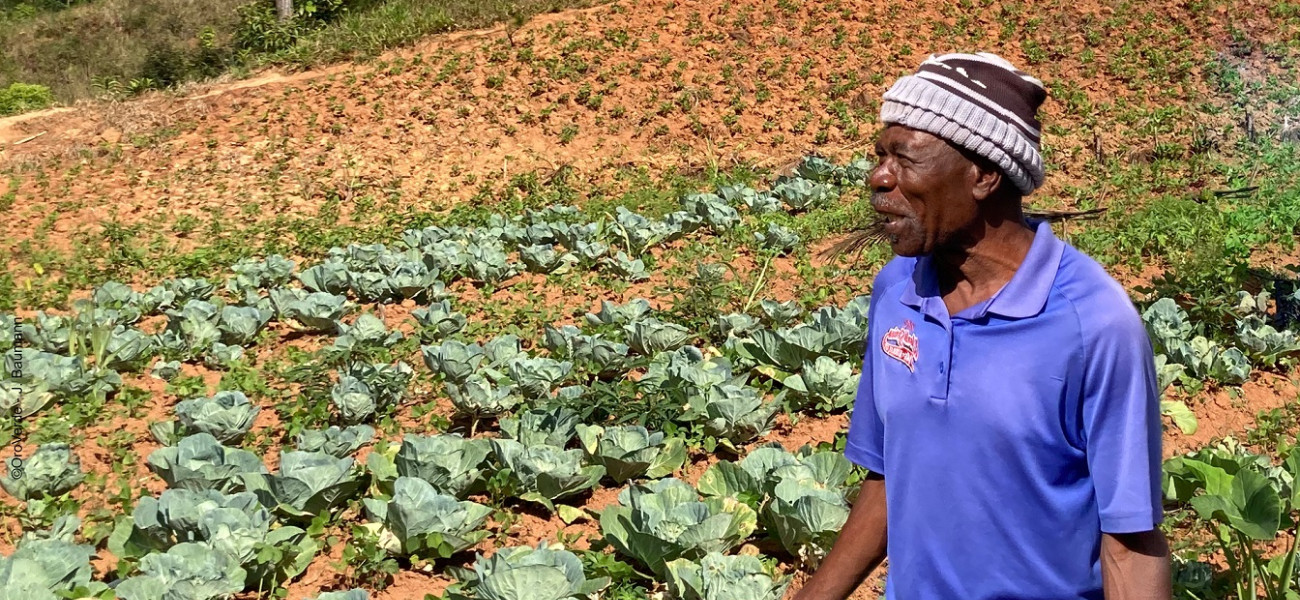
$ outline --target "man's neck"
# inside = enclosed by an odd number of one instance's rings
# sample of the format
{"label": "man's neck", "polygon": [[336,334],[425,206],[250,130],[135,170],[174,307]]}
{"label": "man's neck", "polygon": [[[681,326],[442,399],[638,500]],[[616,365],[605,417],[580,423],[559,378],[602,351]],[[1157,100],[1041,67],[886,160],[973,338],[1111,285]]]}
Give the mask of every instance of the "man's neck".
{"label": "man's neck", "polygon": [[1025,223],[1021,215],[1011,218],[979,221],[972,232],[965,236],[962,243],[950,249],[936,251],[932,258],[940,293],[948,307],[949,314],[955,314],[969,307],[984,301],[996,294],[1012,277],[1027,255],[1034,238],[1034,230]]}

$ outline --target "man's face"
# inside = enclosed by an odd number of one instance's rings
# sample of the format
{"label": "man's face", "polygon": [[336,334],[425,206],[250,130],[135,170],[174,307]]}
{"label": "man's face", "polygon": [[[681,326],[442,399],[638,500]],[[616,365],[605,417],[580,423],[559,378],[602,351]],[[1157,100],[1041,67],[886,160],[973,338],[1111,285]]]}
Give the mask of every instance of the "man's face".
{"label": "man's face", "polygon": [[920,256],[959,242],[956,238],[977,218],[979,207],[971,191],[974,181],[974,165],[942,139],[928,133],[898,125],[891,125],[882,132],[876,144],[878,164],[871,174],[870,183],[873,189],[872,206],[885,220],[884,228],[894,253],[901,256]]}

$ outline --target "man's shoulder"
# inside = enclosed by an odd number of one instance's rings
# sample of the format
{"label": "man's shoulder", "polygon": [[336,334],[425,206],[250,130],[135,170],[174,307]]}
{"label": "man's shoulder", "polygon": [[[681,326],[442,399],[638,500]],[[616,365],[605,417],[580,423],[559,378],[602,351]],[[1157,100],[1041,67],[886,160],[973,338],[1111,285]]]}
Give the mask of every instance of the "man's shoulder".
{"label": "man's shoulder", "polygon": [[895,256],[883,266],[874,279],[872,289],[873,297],[883,295],[889,289],[901,282],[911,278],[914,272],[917,259],[913,257]]}
{"label": "man's shoulder", "polygon": [[1103,266],[1094,259],[1066,243],[1053,289],[1066,300],[1070,309],[1079,320],[1079,326],[1085,337],[1104,336],[1108,334],[1132,335],[1137,334],[1145,335],[1145,330],[1138,312],[1124,287],[1107,272]]}

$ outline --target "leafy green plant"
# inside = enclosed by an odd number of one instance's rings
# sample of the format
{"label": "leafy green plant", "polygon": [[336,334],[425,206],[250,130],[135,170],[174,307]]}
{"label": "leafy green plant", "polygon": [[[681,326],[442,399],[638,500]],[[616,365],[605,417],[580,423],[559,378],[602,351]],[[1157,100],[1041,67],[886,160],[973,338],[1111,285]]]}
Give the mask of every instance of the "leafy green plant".
{"label": "leafy green plant", "polygon": [[510,494],[524,500],[538,503],[553,511],[557,508],[554,501],[572,496],[596,487],[605,473],[605,467],[598,465],[584,466],[582,450],[566,450],[552,446],[540,445],[527,446],[515,440],[505,439],[495,439],[490,441],[498,460],[509,470]]}
{"label": "leafy green plant", "polygon": [[288,323],[296,329],[309,332],[336,333],[339,329],[339,320],[354,309],[355,305],[348,301],[346,297],[325,292],[311,292],[298,288],[279,287],[269,290],[270,302],[275,311],[277,318]]}
{"label": "leafy green plant", "polygon": [[496,385],[483,375],[473,374],[462,384],[448,383],[446,387],[452,406],[458,413],[469,416],[472,420],[470,435],[473,436],[477,431],[479,420],[485,417],[495,417],[513,409],[524,400],[517,392],[522,388],[512,385]]}
{"label": "leafy green plant", "polygon": [[300,451],[313,452],[322,452],[340,458],[351,455],[374,438],[374,428],[368,425],[361,424],[340,428],[336,426],[332,426],[326,429],[307,429],[300,432],[296,438],[296,449]]}
{"label": "leafy green plant", "polygon": [[398,331],[390,331],[381,319],[370,313],[363,313],[351,324],[340,324],[340,334],[335,340],[331,350],[343,356],[347,356],[358,349],[379,347],[384,348],[390,347],[403,339],[403,334]]}
{"label": "leafy green plant", "polygon": [[1198,379],[1212,378],[1223,383],[1236,384],[1244,382],[1249,376],[1250,364],[1244,353],[1236,348],[1224,348],[1212,340],[1200,335],[1193,335],[1195,330],[1185,311],[1169,298],[1161,298],[1148,307],[1141,315],[1152,338],[1157,352],[1166,354],[1169,361],[1184,366],[1189,375]]}
{"label": "leafy green plant", "polygon": [[687,328],[677,324],[664,322],[652,317],[646,317],[624,325],[628,344],[631,350],[644,356],[652,356],[657,353],[675,350],[687,344],[695,336]]}
{"label": "leafy green plant", "polygon": [[246,488],[255,493],[263,504],[286,518],[309,521],[319,515],[329,512],[355,496],[364,486],[365,480],[351,458],[340,458],[321,452],[287,451],[281,453],[279,470],[277,474],[257,473],[245,473],[243,477]]}
{"label": "leafy green plant", "polygon": [[650,314],[651,308],[647,299],[635,298],[621,305],[605,300],[601,300],[601,308],[595,313],[587,313],[584,318],[590,324],[594,326],[613,326],[622,327],[639,321]]}
{"label": "leafy green plant", "polygon": [[60,443],[47,443],[39,446],[22,464],[20,475],[11,464],[9,473],[0,480],[0,486],[10,495],[22,501],[39,500],[47,496],[58,496],[69,492],[82,482],[85,477],[78,459],[69,445]]}
{"label": "leafy green plant", "polygon": [[815,361],[804,363],[798,374],[792,375],[781,381],[785,388],[778,397],[778,401],[785,401],[788,407],[798,410],[810,408],[820,412],[827,412],[847,408],[852,405],[858,385],[859,376],[853,373],[853,365],[846,363],[841,363],[826,356],[818,356]]}
{"label": "leafy green plant", "polygon": [[802,306],[795,300],[784,302],[779,302],[767,299],[762,299],[759,304],[763,315],[763,321],[769,325],[778,327],[788,325],[804,313]]}
{"label": "leafy green plant", "polygon": [[[241,391],[220,391],[211,397],[195,398],[182,401],[175,406],[175,413],[178,418],[173,432],[160,442],[170,444],[180,437],[197,433],[206,433],[212,435],[220,444],[238,444],[248,433],[261,409],[253,403]],[[151,426],[151,431],[164,429]]]}
{"label": "leafy green plant", "polygon": [[348,364],[340,373],[338,381],[331,390],[331,398],[341,420],[348,424],[355,424],[373,419],[378,413],[398,404],[405,395],[407,387],[414,373],[410,366],[399,360],[393,364],[357,362]]}
{"label": "leafy green plant", "polygon": [[487,440],[466,438],[453,434],[443,434],[431,436],[409,434],[404,436],[401,445],[389,452],[371,452],[366,461],[378,488],[391,494],[393,480],[400,476],[417,477],[431,484],[438,493],[464,499],[472,490],[481,486],[486,470],[486,462],[493,449]]}
{"label": "leafy green plant", "polygon": [[47,86],[42,85],[13,82],[6,88],[0,90],[0,116],[6,116],[44,108],[53,103],[53,97],[50,90]]}
{"label": "leafy green plant", "polygon": [[81,523],[77,516],[67,515],[57,519],[50,531],[25,533],[19,540],[12,554],[0,557],[0,594],[8,598],[54,598],[79,592],[87,596],[102,593],[108,586],[91,580],[93,574],[90,559],[95,553],[94,546],[75,544],[75,534]]}
{"label": "leafy green plant", "polygon": [[502,418],[499,423],[502,437],[518,441],[525,446],[546,445],[562,448],[566,447],[576,434],[576,429],[580,422],[578,415],[572,411],[562,407],[537,408],[522,412],[514,417]]}
{"label": "leafy green plant", "polygon": [[185,542],[174,545],[164,553],[152,553],[141,559],[139,567],[142,574],[122,580],[115,589],[118,598],[125,600],[162,600],[174,597],[209,600],[243,591],[247,577],[246,572],[233,557],[207,544],[194,542]]}
{"label": "leafy green plant", "polygon": [[704,435],[716,438],[718,442],[734,452],[742,444],[758,437],[770,430],[780,406],[775,402],[765,401],[761,393],[755,388],[738,386],[727,383],[709,388],[705,393],[690,398],[680,420],[696,424]]}
{"label": "leafy green plant", "polygon": [[733,498],[753,507],[760,513],[763,526],[780,541],[789,553],[801,562],[815,566],[829,551],[848,516],[847,485],[853,467],[839,451],[816,451],[806,446],[792,454],[778,444],[769,444],[755,449],[738,462],[722,461],[711,466],[700,478],[699,491],[706,496]]}
{"label": "leafy green plant", "polygon": [[1268,324],[1259,316],[1252,315],[1237,321],[1237,340],[1254,361],[1267,367],[1271,367],[1294,358],[1300,351],[1300,339],[1294,331],[1286,330],[1279,330]]}
{"label": "leafy green plant", "polygon": [[304,571],[319,549],[319,544],[301,528],[279,525],[268,510],[259,504],[257,496],[249,491],[228,495],[212,490],[193,492],[181,489],[166,490],[156,499],[148,496],[141,498],[131,516],[119,519],[109,541],[109,548],[119,559],[138,558],[155,551],[164,551],[182,542],[202,542],[227,555],[247,572],[246,587],[265,589],[291,579]]}
{"label": "leafy green plant", "polygon": [[448,340],[437,346],[422,346],[421,351],[426,366],[437,375],[448,381],[456,383],[463,383],[476,371],[484,359],[484,348],[476,344],[467,344],[454,340]]}
{"label": "leafy green plant", "polygon": [[539,542],[538,547],[509,547],[500,549],[490,557],[478,556],[471,570],[460,571],[457,577],[458,581],[449,588],[444,597],[449,600],[594,600],[609,583],[608,578],[586,578],[580,558],[561,547],[551,547]]}
{"label": "leafy green plant", "polygon": [[696,562],[684,559],[671,560],[667,565],[669,593],[678,600],[781,600],[791,576],[783,576],[754,556],[745,555],[727,556],[712,551]]}
{"label": "leafy green plant", "polygon": [[467,323],[467,319],[462,313],[454,311],[451,307],[450,302],[444,299],[429,306],[415,309],[410,313],[419,326],[419,333],[421,340],[427,343],[443,339],[463,329]]}
{"label": "leafy green plant", "polygon": [[603,466],[608,476],[618,484],[643,476],[654,479],[671,475],[685,463],[687,456],[684,439],[678,438],[666,438],[663,432],[649,432],[646,428],[636,425],[607,427],[579,424],[575,430],[590,463]]}
{"label": "leafy green plant", "polygon": [[719,314],[714,324],[714,332],[718,338],[725,340],[735,337],[748,335],[760,327],[758,318],[742,313]]}
{"label": "leafy green plant", "polygon": [[223,446],[209,433],[198,433],[183,438],[174,446],[163,447],[150,454],[147,459],[148,467],[163,479],[170,487],[195,491],[209,489],[225,492],[238,491],[244,487],[243,475],[251,473],[266,473],[266,468],[259,457],[245,450]]}
{"label": "leafy green plant", "polygon": [[507,375],[524,395],[533,399],[548,397],[553,389],[570,374],[573,366],[572,362],[540,357],[517,356],[509,361],[507,365]]}
{"label": "leafy green plant", "polygon": [[[1292,452],[1280,466],[1274,465],[1268,457],[1247,452],[1229,441],[1216,447],[1207,448],[1188,456],[1171,458],[1164,464],[1166,497],[1171,500],[1191,505],[1199,519],[1206,524],[1227,561],[1229,582],[1239,598],[1257,597],[1257,590],[1263,590],[1265,598],[1281,600],[1293,596],[1297,578],[1295,566],[1297,547],[1295,532],[1300,510],[1300,454]],[[1290,540],[1281,554],[1269,557],[1263,553],[1282,529],[1290,532]]]}
{"label": "leafy green plant", "polygon": [[394,483],[394,492],[391,499],[367,498],[363,500],[368,518],[372,523],[371,528],[379,537],[379,544],[391,553],[401,555],[425,554],[445,558],[471,547],[486,538],[490,533],[480,527],[492,511],[489,507],[438,493],[430,484],[422,479],[410,477],[398,477]]}
{"label": "leafy green plant", "polygon": [[801,239],[796,233],[788,228],[776,223],[769,223],[766,230],[762,232],[756,232],[754,235],[760,247],[777,255],[787,254],[795,250],[800,245]]}
{"label": "leafy green plant", "polygon": [[618,505],[605,509],[600,516],[601,534],[618,552],[649,568],[662,578],[667,576],[667,563],[678,558],[699,559],[709,552],[725,552],[741,544],[757,528],[757,515],[751,507],[733,498],[725,497],[701,499],[693,486],[674,478],[666,478],[649,484],[631,486],[620,492]]}
{"label": "leafy green plant", "polygon": [[165,330],[156,337],[155,343],[160,347],[175,354],[188,358],[196,356],[220,341],[222,337],[220,326],[220,309],[214,304],[202,300],[192,299],[186,301],[180,310],[170,310],[166,312],[168,320]]}

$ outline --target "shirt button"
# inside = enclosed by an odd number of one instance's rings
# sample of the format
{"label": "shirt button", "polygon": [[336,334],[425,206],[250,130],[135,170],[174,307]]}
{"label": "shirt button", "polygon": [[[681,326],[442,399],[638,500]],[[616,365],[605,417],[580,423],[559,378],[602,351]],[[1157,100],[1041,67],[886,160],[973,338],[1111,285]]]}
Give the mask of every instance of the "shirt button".
{"label": "shirt button", "polygon": [[941,374],[945,372],[945,364],[940,362],[939,367],[939,371]]}

